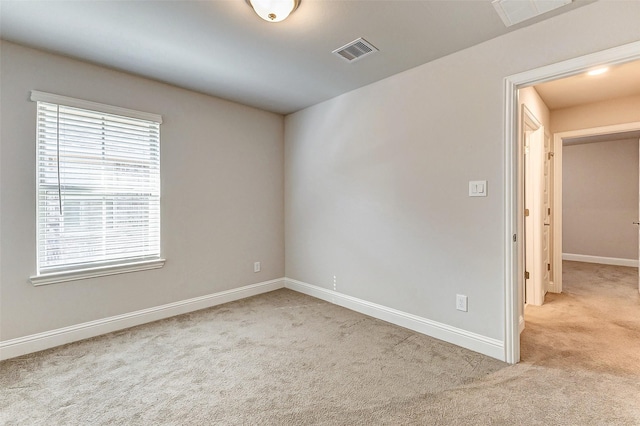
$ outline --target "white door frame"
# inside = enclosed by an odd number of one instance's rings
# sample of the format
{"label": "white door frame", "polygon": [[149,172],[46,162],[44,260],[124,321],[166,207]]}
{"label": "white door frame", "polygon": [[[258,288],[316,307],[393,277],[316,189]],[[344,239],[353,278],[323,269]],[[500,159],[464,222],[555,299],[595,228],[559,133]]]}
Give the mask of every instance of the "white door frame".
{"label": "white door frame", "polygon": [[523,236],[523,213],[520,201],[522,194],[519,186],[522,181],[518,152],[518,89],[525,87],[582,73],[593,67],[623,63],[640,59],[640,41],[610,49],[505,77],[505,130],[505,191],[504,195],[505,217],[505,271],[504,300],[505,304],[504,357],[505,361],[514,364],[520,360],[519,310],[520,296],[519,291],[524,277],[522,238],[517,236]]}

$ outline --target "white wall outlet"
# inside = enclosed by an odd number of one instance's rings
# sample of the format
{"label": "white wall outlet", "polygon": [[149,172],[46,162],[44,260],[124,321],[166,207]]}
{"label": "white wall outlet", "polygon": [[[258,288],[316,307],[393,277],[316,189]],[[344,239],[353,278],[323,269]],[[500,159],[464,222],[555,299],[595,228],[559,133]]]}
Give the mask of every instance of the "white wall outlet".
{"label": "white wall outlet", "polygon": [[261,270],[261,263],[259,262],[254,262],[254,273],[260,272]]}
{"label": "white wall outlet", "polygon": [[462,311],[467,312],[468,310],[468,299],[466,295],[462,295],[458,294],[456,296],[456,309]]}

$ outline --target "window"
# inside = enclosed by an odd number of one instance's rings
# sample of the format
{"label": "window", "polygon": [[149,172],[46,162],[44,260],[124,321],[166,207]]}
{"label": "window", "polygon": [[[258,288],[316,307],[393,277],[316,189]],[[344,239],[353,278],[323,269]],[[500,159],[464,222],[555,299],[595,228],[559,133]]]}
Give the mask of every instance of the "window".
{"label": "window", "polygon": [[30,278],[35,285],[159,267],[165,262],[160,258],[160,116],[40,92],[32,91],[31,99],[37,102],[37,276]]}

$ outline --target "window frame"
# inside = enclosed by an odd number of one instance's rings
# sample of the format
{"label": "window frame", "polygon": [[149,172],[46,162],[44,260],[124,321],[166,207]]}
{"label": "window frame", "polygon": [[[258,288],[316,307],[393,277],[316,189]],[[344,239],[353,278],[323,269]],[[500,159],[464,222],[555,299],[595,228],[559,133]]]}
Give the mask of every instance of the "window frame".
{"label": "window frame", "polygon": [[[162,255],[161,225],[159,229],[160,249],[157,258],[143,260],[121,259],[94,266],[67,268],[61,267],[59,271],[50,271],[40,272],[39,254],[40,250],[40,236],[37,230],[36,234],[36,274],[29,278],[30,282],[35,286],[71,281],[103,276],[162,268],[166,261]],[[42,102],[91,111],[101,113],[111,114],[136,119],[156,122],[162,125],[162,119],[160,115],[103,104],[44,92],[32,90],[30,100],[36,102]],[[39,192],[40,186],[38,176],[40,172],[39,157],[39,149],[36,148],[36,183],[35,191],[36,195],[36,230],[39,229]],[[39,137],[36,133],[36,146],[40,146]],[[36,132],[39,130],[36,123]],[[160,205],[160,215],[162,209]]]}

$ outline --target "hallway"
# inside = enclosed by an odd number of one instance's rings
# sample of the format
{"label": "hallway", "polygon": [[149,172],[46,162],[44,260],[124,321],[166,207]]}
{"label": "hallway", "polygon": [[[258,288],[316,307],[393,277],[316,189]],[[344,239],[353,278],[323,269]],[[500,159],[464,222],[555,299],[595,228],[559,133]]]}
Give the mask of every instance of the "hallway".
{"label": "hallway", "polygon": [[527,306],[525,310],[525,329],[521,335],[521,360],[531,364],[563,369],[581,369],[625,376],[640,375],[640,295],[638,291],[638,268],[565,261],[563,265],[563,294],[546,293],[544,306]]}

